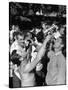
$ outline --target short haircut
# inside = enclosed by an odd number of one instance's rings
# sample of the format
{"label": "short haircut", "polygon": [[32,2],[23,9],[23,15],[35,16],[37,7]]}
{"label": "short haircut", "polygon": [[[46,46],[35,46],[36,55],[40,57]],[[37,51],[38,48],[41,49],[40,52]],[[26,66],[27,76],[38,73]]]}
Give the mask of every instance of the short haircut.
{"label": "short haircut", "polygon": [[16,31],[18,32],[14,32],[13,35],[15,38],[15,35],[18,40],[18,35],[23,36],[23,33],[20,31]]}

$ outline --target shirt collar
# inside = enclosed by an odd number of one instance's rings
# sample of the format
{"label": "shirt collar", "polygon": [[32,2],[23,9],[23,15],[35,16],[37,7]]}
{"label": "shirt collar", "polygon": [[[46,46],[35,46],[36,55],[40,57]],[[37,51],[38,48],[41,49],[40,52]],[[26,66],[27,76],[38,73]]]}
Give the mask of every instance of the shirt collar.
{"label": "shirt collar", "polygon": [[55,53],[56,56],[62,53],[61,52],[60,50],[59,52]]}

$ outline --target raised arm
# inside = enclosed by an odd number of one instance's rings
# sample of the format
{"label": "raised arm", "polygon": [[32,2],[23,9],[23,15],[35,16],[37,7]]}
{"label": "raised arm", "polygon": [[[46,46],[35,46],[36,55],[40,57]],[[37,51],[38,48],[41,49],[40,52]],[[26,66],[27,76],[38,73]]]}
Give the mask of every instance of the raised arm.
{"label": "raised arm", "polygon": [[49,34],[44,41],[39,51],[38,52],[38,53],[34,61],[30,63],[27,64],[23,72],[29,72],[34,69],[38,62],[41,60],[45,53],[46,49],[46,45],[49,40],[50,40],[51,36]]}

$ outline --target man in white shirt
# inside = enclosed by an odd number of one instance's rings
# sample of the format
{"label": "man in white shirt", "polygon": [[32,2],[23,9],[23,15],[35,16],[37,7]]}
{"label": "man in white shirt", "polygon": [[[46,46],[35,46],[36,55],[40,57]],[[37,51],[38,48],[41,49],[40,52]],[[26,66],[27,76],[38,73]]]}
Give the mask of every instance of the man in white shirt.
{"label": "man in white shirt", "polygon": [[[23,48],[25,47],[24,44],[24,39],[23,41],[24,37],[23,34],[20,32],[16,32],[16,37],[15,35],[16,39],[13,43],[10,48],[10,56],[12,59],[13,64],[14,62],[13,68],[12,72],[13,70],[13,87],[20,87],[20,75],[18,69],[20,65],[19,66],[20,63],[19,58],[22,57],[22,54],[25,49]],[[25,54],[24,55],[25,57]]]}
{"label": "man in white shirt", "polygon": [[[15,38],[15,41],[12,44],[10,48],[10,54],[12,54],[13,50],[17,50],[17,54],[20,54],[21,55],[22,51],[24,49],[25,46],[24,46],[25,44],[24,44],[24,35],[21,32],[16,32],[16,35],[15,36],[16,38]],[[24,46],[24,47],[21,46]],[[23,44],[24,44],[24,45]]]}
{"label": "man in white shirt", "polygon": [[55,51],[51,50],[48,52],[48,56],[50,60],[47,67],[47,73],[45,81],[46,81],[47,85],[61,85],[65,84],[65,72],[66,74],[65,68],[66,64],[65,63],[65,58],[62,53],[62,47],[63,47],[62,43],[62,39],[61,38],[57,38],[54,42],[54,50]]}

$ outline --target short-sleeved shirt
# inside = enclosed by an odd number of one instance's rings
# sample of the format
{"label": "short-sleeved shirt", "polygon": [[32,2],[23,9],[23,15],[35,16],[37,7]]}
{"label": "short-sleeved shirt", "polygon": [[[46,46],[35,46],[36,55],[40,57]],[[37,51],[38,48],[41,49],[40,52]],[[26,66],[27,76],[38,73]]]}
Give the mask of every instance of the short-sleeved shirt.
{"label": "short-sleeved shirt", "polygon": [[54,85],[65,84],[65,58],[61,52],[57,54],[53,54],[52,52],[52,56],[50,58],[50,62],[48,63],[47,70],[46,81],[47,85]]}

